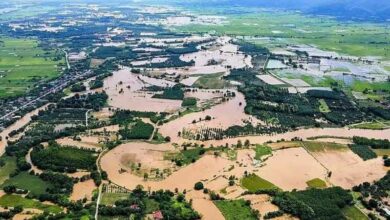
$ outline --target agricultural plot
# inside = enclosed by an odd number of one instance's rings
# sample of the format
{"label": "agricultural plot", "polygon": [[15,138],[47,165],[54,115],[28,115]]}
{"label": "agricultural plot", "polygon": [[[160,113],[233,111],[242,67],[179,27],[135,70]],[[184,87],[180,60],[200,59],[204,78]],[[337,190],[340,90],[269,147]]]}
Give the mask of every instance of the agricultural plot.
{"label": "agricultural plot", "polygon": [[255,192],[259,190],[272,190],[279,189],[279,188],[270,182],[260,177],[255,174],[251,174],[249,175],[244,177],[241,181],[241,185],[245,188],[249,190],[251,192]]}
{"label": "agricultural plot", "polygon": [[356,154],[364,160],[367,160],[376,158],[377,156],[373,150],[368,146],[362,145],[358,145],[354,144],[350,146],[350,149]]}
{"label": "agricultural plot", "polygon": [[44,181],[38,177],[34,175],[32,175],[26,172],[22,172],[17,175],[5,181],[1,186],[3,187],[12,185],[19,189],[21,189],[28,190],[31,194],[35,195],[39,195],[45,193],[47,189],[51,188],[53,186],[49,183]]}
{"label": "agricultural plot", "polygon": [[321,179],[317,178],[310,180],[306,182],[309,188],[326,188],[327,186],[326,182]]}
{"label": "agricultural plot", "polygon": [[10,207],[21,206],[24,208],[30,208],[37,209],[51,213],[58,213],[62,211],[63,211],[63,209],[56,205],[47,205],[40,202],[36,200],[30,199],[25,198],[17,195],[3,195],[0,199],[0,206],[5,207]]}
{"label": "agricultural plot", "polygon": [[217,73],[215,74],[211,74],[203,75],[196,79],[196,81],[191,85],[194,87],[202,88],[207,89],[223,89],[227,84],[228,86],[227,82],[222,79],[222,75],[223,77],[224,73]]}
{"label": "agricultural plot", "polygon": [[61,51],[54,51],[47,49],[41,48],[36,40],[24,39],[0,38],[0,97],[7,97],[21,95],[28,91],[30,89],[36,84],[40,82],[47,81],[60,75],[59,67],[64,56]]}
{"label": "agricultural plot", "polygon": [[16,158],[12,157],[4,156],[0,159],[1,160],[3,164],[0,168],[0,184],[3,184],[9,177],[9,175],[15,171],[17,167],[16,166]]}
{"label": "agricultural plot", "polygon": [[249,204],[248,204],[243,200],[224,200],[220,201],[216,201],[215,204],[222,213],[226,220],[236,220],[240,219],[253,220],[257,219],[257,217],[253,212]]}
{"label": "agricultural plot", "polygon": [[[207,33],[212,30],[218,34],[225,34],[241,36],[252,36],[246,38],[257,44],[273,48],[291,44],[291,43],[316,45],[319,49],[334,51],[355,56],[380,56],[384,58],[389,58],[390,54],[385,43],[389,32],[384,26],[370,23],[365,24],[347,23],[343,23],[331,18],[324,18],[314,17],[292,12],[279,11],[277,12],[268,12],[231,15],[226,18],[229,23],[222,25],[196,25],[192,24],[188,26],[184,25],[176,29],[183,31],[193,33]],[[283,27],[283,31],[278,30],[274,27]],[[372,44],[372,39],[375,39],[376,44]],[[261,39],[255,36],[263,36]]]}
{"label": "agricultural plot", "polygon": [[284,83],[275,77],[271,75],[258,75],[257,77],[264,82],[270,85],[284,85]]}

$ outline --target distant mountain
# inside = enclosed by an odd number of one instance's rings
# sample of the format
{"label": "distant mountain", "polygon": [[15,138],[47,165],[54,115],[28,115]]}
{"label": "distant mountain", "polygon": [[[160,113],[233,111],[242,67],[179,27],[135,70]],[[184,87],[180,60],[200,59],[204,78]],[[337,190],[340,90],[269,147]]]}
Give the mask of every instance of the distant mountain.
{"label": "distant mountain", "polygon": [[248,6],[275,8],[283,9],[300,10],[304,12],[313,14],[334,16],[341,19],[364,20],[372,20],[383,21],[390,20],[390,0],[186,0],[187,4],[217,5]]}

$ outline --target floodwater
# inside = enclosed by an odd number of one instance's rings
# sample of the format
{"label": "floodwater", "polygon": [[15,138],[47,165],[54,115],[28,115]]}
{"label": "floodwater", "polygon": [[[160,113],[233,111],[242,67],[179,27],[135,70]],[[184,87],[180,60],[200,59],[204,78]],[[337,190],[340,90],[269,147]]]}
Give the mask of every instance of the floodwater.
{"label": "floodwater", "polygon": [[113,76],[107,78],[104,82],[104,89],[109,96],[108,104],[113,107],[123,109],[139,111],[168,112],[179,110],[181,106],[181,101],[179,100],[156,99],[152,97],[155,93],[142,91],[146,87],[151,85],[155,85],[164,87],[171,86],[175,83],[166,80],[160,79],[152,78],[131,73],[131,70],[128,68],[124,68],[120,70],[113,73]]}
{"label": "floodwater", "polygon": [[25,115],[13,124],[5,129],[0,133],[1,138],[2,136],[2,141],[0,141],[0,155],[4,154],[7,143],[6,137],[8,136],[11,131],[20,129],[21,128],[26,125],[31,121],[31,117],[37,115],[40,110],[45,110],[49,104],[47,104],[30,112]]}

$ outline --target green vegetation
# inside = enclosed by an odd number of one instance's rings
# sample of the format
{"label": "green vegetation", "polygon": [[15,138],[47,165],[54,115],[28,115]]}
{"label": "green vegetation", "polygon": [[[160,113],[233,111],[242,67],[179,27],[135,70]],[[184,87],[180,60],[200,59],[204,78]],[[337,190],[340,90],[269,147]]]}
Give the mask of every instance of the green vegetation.
{"label": "green vegetation", "polygon": [[355,81],[352,87],[352,90],[355,91],[360,92],[364,92],[368,90],[384,91],[389,93],[390,91],[390,87],[388,82],[378,82],[360,81]]}
{"label": "green vegetation", "polygon": [[268,155],[272,154],[272,148],[268,146],[264,145],[261,145],[257,144],[255,148],[255,151],[256,153],[254,158],[257,160],[261,160],[262,157]]}
{"label": "green vegetation", "polygon": [[[352,190],[360,195],[364,195],[358,197],[359,202],[367,209],[369,210],[376,209],[381,213],[385,213],[382,206],[381,208],[379,205],[380,203],[388,198],[389,194],[388,193],[390,189],[390,172],[387,172],[387,173],[384,177],[379,180],[372,183],[366,182],[363,183],[353,187]],[[390,216],[386,214],[383,216],[387,218]]]}
{"label": "green vegetation", "polygon": [[169,88],[166,88],[164,89],[162,94],[157,94],[153,95],[153,98],[166,99],[179,100],[183,100],[184,96],[184,92],[179,84],[174,86]]}
{"label": "green vegetation", "polygon": [[187,107],[196,106],[197,102],[196,98],[189,97],[191,98],[184,98],[182,103],[182,107]]}
{"label": "green vegetation", "polygon": [[105,106],[108,96],[105,92],[101,92],[103,93],[95,93],[83,95],[76,95],[69,98],[63,99],[58,102],[57,108],[77,108],[92,109],[96,111],[100,110],[101,108]]}
{"label": "green vegetation", "polygon": [[253,211],[248,203],[243,200],[219,200],[221,201],[216,201],[214,202],[218,208],[222,213],[226,220],[240,220],[244,219],[247,220],[254,220],[258,219],[257,214]]}
{"label": "green vegetation", "polygon": [[357,124],[352,125],[350,126],[351,128],[364,129],[378,130],[382,130],[390,128],[390,121],[375,121],[373,122],[365,122]]}
{"label": "green vegetation", "polygon": [[129,193],[103,193],[102,196],[101,200],[101,204],[106,205],[114,205],[116,201],[127,199],[129,197]]}
{"label": "green vegetation", "polygon": [[[390,58],[390,53],[386,41],[389,32],[386,27],[380,24],[355,22],[340,22],[335,19],[330,18],[307,16],[294,12],[278,11],[266,12],[262,11],[261,13],[235,13],[228,16],[227,18],[229,22],[223,25],[192,25],[180,27],[179,30],[194,33],[206,33],[213,31],[221,35],[225,34],[243,36],[262,36],[262,38],[257,38],[250,41],[270,48],[284,46],[288,44],[302,44],[300,43],[315,45],[321,49],[357,56],[381,56],[385,58]],[[218,8],[219,12],[224,8]]]}
{"label": "green vegetation", "polygon": [[77,83],[77,84],[72,85],[70,89],[71,92],[81,92],[86,91],[86,87],[85,85],[81,83]]}
{"label": "green vegetation", "polygon": [[134,219],[144,219],[146,214],[149,214],[154,211],[159,210],[165,219],[171,219],[194,220],[201,218],[198,213],[192,209],[191,205],[185,199],[184,195],[182,194],[175,196],[175,194],[167,190],[166,191],[160,190],[149,194],[145,191],[143,191],[142,186],[137,186],[129,195],[126,199],[119,200],[115,201],[115,206],[102,204],[99,208],[99,213],[100,215],[113,218],[122,217],[129,217],[130,215],[134,217]]}
{"label": "green vegetation", "polygon": [[320,99],[319,102],[320,106],[319,107],[320,112],[325,113],[329,113],[330,111],[330,110],[324,99]]}
{"label": "green vegetation", "polygon": [[206,150],[206,149],[199,147],[188,149],[185,147],[184,149],[179,152],[181,153],[170,155],[166,155],[165,159],[168,159],[173,161],[179,166],[186,165],[192,163],[193,163],[199,159],[200,159],[201,156],[205,154]]}
{"label": "green vegetation", "polygon": [[345,145],[336,143],[325,142],[307,141],[303,141],[305,142],[301,142],[306,149],[312,152],[319,152],[327,150],[346,150],[349,148]]}
{"label": "green vegetation", "polygon": [[74,172],[78,169],[91,170],[95,167],[95,162],[97,157],[93,151],[75,148],[76,147],[62,147],[55,143],[51,143],[48,148],[39,147],[35,147],[31,153],[31,159],[34,165],[41,169],[45,170],[49,170],[63,172]]}
{"label": "green vegetation", "polygon": [[5,181],[2,185],[3,188],[7,186],[11,186],[12,185],[19,189],[21,189],[28,190],[31,194],[36,196],[42,194],[46,192],[48,188],[50,188],[53,186],[49,183],[44,181],[40,178],[38,176],[32,175],[26,172],[20,172],[19,174]]}
{"label": "green vegetation", "polygon": [[223,89],[227,84],[227,82],[221,78],[223,77],[224,73],[217,73],[215,74],[211,74],[201,75],[200,78],[197,79],[193,85],[193,87],[196,87],[204,89]]}
{"label": "green vegetation", "polygon": [[270,182],[260,177],[255,174],[251,174],[249,175],[244,177],[241,181],[241,185],[245,188],[249,190],[251,192],[255,192],[261,190],[274,190],[279,188]]}
{"label": "green vegetation", "polygon": [[20,196],[16,195],[3,195],[0,199],[0,206],[3,207],[10,207],[21,206],[24,208],[33,208],[37,209],[51,213],[58,213],[62,211],[62,208],[59,207],[55,205],[47,205],[35,200],[24,198]]}
{"label": "green vegetation", "polygon": [[134,123],[136,124],[131,125],[131,128],[129,128],[129,125],[126,125],[124,129],[119,130],[119,133],[123,139],[127,140],[136,139],[149,139],[151,136],[154,130],[154,129],[153,125],[146,123],[141,120],[138,120]]}
{"label": "green vegetation", "polygon": [[368,146],[364,145],[362,145],[353,144],[349,146],[352,151],[364,160],[366,160],[373,159],[377,157],[376,153]]}
{"label": "green vegetation", "polygon": [[390,155],[390,149],[373,149],[373,150],[377,156],[379,156]]}
{"label": "green vegetation", "polygon": [[358,145],[364,145],[372,147],[374,149],[390,149],[390,141],[386,139],[371,139],[363,137],[354,136],[353,138],[353,142]]}
{"label": "green vegetation", "polygon": [[319,189],[312,188],[303,191],[283,192],[276,193],[276,194],[273,198],[273,203],[277,205],[283,211],[291,214],[298,217],[303,220],[320,219],[344,219],[344,216],[342,212],[342,208],[349,206],[353,200],[353,198],[348,191],[343,189],[339,187],[331,187],[333,188]]}
{"label": "green vegetation", "polygon": [[29,90],[33,88],[34,85],[43,80],[46,81],[59,76],[58,66],[64,55],[61,51],[53,51],[47,48],[43,48],[39,46],[38,41],[30,39],[24,39],[4,38],[0,37],[0,98],[22,95]]}
{"label": "green vegetation", "polygon": [[2,156],[0,160],[2,165],[0,168],[0,184],[2,184],[9,178],[10,174],[14,173],[16,170],[16,159],[15,157],[3,156]]}
{"label": "green vegetation", "polygon": [[306,182],[309,188],[317,188],[321,189],[322,188],[326,188],[327,186],[326,182],[321,179],[317,178],[310,180]]}
{"label": "green vegetation", "polygon": [[367,220],[369,219],[360,209],[355,206],[348,206],[342,209],[343,216],[344,215],[347,219],[348,220]]}

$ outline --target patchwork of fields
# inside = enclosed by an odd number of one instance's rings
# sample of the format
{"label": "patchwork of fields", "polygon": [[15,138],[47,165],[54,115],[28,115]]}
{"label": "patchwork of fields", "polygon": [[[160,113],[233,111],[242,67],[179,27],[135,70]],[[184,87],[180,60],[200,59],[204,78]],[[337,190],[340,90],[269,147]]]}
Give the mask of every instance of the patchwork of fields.
{"label": "patchwork of fields", "polygon": [[0,97],[7,97],[21,95],[34,87],[34,85],[42,81],[47,81],[60,75],[59,66],[63,57],[62,52],[46,50],[40,47],[38,41],[31,39],[0,38]]}

